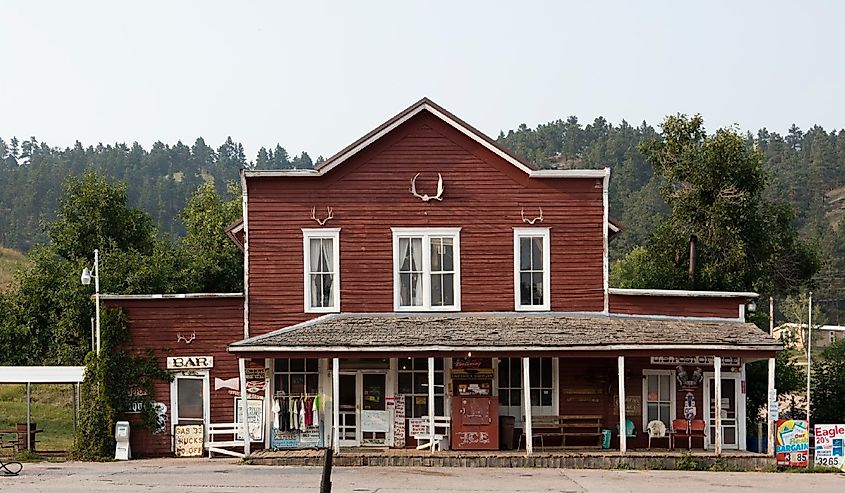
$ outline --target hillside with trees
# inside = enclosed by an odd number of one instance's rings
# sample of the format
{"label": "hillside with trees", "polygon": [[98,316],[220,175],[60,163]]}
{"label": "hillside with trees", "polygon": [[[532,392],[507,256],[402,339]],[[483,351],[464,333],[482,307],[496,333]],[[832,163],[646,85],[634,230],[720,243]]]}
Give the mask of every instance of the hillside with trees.
{"label": "hillside with trees", "polygon": [[[236,181],[241,168],[265,169],[310,168],[323,158],[312,159],[306,152],[291,157],[280,144],[260,149],[253,160],[246,156],[242,145],[230,139],[214,148],[199,137],[192,145],[155,143],[149,150],[138,144],[118,144],[56,148],[32,138],[26,140],[0,139],[0,245],[27,253],[34,244],[50,239],[45,226],[55,219],[63,179],[89,170],[127,184],[127,205],[149,213],[160,234],[178,238],[187,232],[179,215],[198,186],[209,183],[219,195],[228,193],[227,182]],[[793,221],[802,238],[818,250],[821,267],[814,279],[816,297],[831,315],[830,323],[845,323],[845,261],[845,131],[828,131],[816,125],[805,132],[794,126],[784,135],[764,129],[743,135],[746,145],[762,153],[765,178],[759,197],[772,203],[785,202],[795,211]],[[658,130],[645,122],[635,126],[625,121],[615,125],[600,117],[585,125],[574,116],[529,128],[526,124],[500,134],[497,140],[542,168],[611,168],[610,208],[612,217],[624,226],[624,233],[611,244],[611,259],[615,261],[647,242],[650,235],[671,210],[661,194],[662,179],[638,147],[660,135]]]}

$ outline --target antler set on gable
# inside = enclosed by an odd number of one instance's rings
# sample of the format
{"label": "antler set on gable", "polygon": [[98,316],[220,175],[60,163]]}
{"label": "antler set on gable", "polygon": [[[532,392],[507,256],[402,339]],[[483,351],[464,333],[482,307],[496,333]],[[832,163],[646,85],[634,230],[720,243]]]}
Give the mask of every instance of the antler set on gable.
{"label": "antler set on gable", "polygon": [[415,183],[416,180],[421,173],[417,173],[412,180],[410,190],[413,196],[421,199],[422,201],[427,202],[433,199],[435,200],[442,201],[442,196],[444,189],[442,175],[438,172],[438,177],[437,194],[433,196],[426,194],[421,195],[417,193]]}
{"label": "antler set on gable", "polygon": [[181,335],[181,333],[177,333],[177,342],[183,341],[187,344],[191,344],[195,338],[196,337],[195,332],[194,330],[189,338]]}
{"label": "antler set on gable", "polygon": [[316,217],[316,208],[312,206],[311,213],[311,219],[317,222],[321,226],[325,225],[329,220],[333,219],[333,209],[327,206],[327,215],[324,219],[320,219]]}
{"label": "antler set on gable", "polygon": [[521,214],[523,222],[533,225],[537,222],[542,222],[543,220],[543,212],[542,207],[539,207],[539,216],[532,218],[526,218],[524,212],[524,208],[521,209]]}

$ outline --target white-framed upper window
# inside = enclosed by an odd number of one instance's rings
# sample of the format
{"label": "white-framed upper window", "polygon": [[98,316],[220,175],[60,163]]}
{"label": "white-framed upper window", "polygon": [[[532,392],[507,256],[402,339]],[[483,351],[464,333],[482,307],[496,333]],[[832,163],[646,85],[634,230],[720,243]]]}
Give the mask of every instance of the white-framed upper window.
{"label": "white-framed upper window", "polygon": [[460,311],[460,228],[392,228],[393,237],[394,285],[394,310],[399,311]]}
{"label": "white-framed upper window", "polygon": [[520,311],[550,311],[550,228],[514,228],[514,286],[515,310]]}
{"label": "white-framed upper window", "polygon": [[319,313],[340,312],[340,304],[339,228],[325,228],[321,229],[302,229],[303,235],[304,267],[304,308],[306,313]]}
{"label": "white-framed upper window", "polygon": [[643,404],[642,408],[643,416],[643,428],[646,432],[649,421],[656,420],[663,422],[667,429],[671,429],[671,421],[676,417],[676,404],[675,375],[672,370],[653,370],[643,369]]}

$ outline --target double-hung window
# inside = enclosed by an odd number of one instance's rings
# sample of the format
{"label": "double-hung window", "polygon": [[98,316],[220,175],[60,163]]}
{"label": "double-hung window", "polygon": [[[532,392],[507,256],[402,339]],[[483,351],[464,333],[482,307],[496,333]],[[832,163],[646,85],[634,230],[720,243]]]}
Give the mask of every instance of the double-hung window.
{"label": "double-hung window", "polygon": [[304,267],[304,304],[305,312],[314,313],[340,312],[340,307],[339,228],[326,228],[324,229],[303,229]]}
{"label": "double-hung window", "polygon": [[394,286],[394,309],[398,311],[460,311],[460,228],[426,228],[422,229],[400,228],[393,228]]}
{"label": "double-hung window", "polygon": [[550,310],[550,233],[549,228],[514,228],[514,285],[515,309],[519,311],[538,310],[536,311]]}
{"label": "double-hung window", "polygon": [[643,428],[647,430],[647,426],[650,421],[657,420],[663,422],[669,430],[671,425],[671,420],[675,418],[675,386],[674,373],[670,370],[643,370],[644,379],[643,384]]}

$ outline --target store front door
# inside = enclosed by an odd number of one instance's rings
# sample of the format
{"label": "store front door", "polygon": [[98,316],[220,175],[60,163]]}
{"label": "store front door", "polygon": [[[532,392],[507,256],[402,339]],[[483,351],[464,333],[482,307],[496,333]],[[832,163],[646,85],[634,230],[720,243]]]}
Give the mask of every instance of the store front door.
{"label": "store front door", "polygon": [[386,406],[387,372],[363,370],[342,372],[339,376],[339,418],[338,429],[340,446],[387,446],[387,437],[390,430],[387,407]]}
{"label": "store front door", "polygon": [[[738,449],[740,445],[741,426],[743,426],[744,413],[740,394],[741,378],[740,373],[723,373],[721,381],[721,408],[722,447],[726,449]],[[705,419],[708,424],[707,441],[709,447],[713,447],[715,443],[715,428],[716,424],[715,417],[715,379],[712,373],[708,373],[706,380],[707,384],[704,389],[705,402],[709,403],[706,409]]]}

